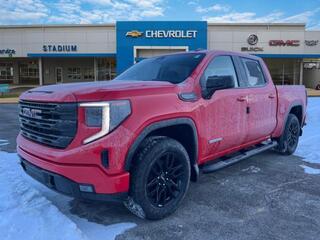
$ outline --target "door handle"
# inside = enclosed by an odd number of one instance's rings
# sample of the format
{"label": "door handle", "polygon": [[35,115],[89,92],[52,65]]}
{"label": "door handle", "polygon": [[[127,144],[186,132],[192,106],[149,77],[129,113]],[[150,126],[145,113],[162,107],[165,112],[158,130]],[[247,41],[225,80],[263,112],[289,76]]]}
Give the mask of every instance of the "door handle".
{"label": "door handle", "polygon": [[275,98],[275,95],[273,94],[269,94],[268,98],[273,99]]}
{"label": "door handle", "polygon": [[248,100],[247,96],[242,96],[238,98],[237,97],[237,101],[241,102],[248,101]]}

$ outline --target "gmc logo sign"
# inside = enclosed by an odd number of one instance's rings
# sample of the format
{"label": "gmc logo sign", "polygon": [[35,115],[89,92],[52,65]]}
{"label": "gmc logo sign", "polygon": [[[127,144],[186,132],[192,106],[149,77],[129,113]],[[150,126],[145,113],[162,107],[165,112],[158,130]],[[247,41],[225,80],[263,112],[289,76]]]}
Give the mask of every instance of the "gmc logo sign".
{"label": "gmc logo sign", "polygon": [[40,119],[41,117],[37,114],[41,114],[42,112],[42,111],[38,109],[22,108],[21,110],[21,114],[24,116],[31,118],[36,118]]}
{"label": "gmc logo sign", "polygon": [[300,41],[298,40],[285,40],[287,41],[281,40],[270,40],[269,43],[270,46],[294,46],[292,47],[298,46],[300,45]]}

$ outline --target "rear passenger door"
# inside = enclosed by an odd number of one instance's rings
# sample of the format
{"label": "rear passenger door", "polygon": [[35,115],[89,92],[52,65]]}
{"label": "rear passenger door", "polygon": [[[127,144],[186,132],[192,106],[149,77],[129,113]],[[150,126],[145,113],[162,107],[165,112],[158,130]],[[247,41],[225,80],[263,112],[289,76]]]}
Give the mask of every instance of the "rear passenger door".
{"label": "rear passenger door", "polygon": [[273,84],[268,81],[262,69],[261,63],[257,60],[249,58],[242,57],[238,57],[239,63],[242,73],[242,77],[239,83],[241,88],[247,89],[246,93],[247,101],[247,126],[248,132],[245,141],[247,143],[261,139],[270,136],[276,126],[276,115],[277,105],[276,90]]}

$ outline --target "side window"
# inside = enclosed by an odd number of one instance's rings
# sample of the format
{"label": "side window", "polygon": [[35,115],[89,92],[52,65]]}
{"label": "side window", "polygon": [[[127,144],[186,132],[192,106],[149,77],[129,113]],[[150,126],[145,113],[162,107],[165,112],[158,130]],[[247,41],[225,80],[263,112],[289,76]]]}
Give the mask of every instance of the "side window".
{"label": "side window", "polygon": [[210,76],[227,76],[231,75],[233,78],[235,82],[235,86],[238,87],[238,81],[233,62],[230,56],[217,56],[210,62],[203,74],[200,81],[202,87],[203,89],[206,85],[207,78]]}
{"label": "side window", "polygon": [[243,82],[240,83],[241,87],[250,87],[261,86],[265,85],[266,82],[260,65],[258,61],[246,58],[240,58],[242,63],[243,63],[244,69],[246,73],[247,79]]}

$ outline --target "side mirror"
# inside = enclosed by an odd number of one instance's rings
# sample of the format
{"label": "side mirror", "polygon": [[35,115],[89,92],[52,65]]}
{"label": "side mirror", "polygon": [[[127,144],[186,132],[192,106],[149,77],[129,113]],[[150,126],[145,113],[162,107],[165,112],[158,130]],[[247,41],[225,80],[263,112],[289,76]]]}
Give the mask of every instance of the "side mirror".
{"label": "side mirror", "polygon": [[229,75],[225,75],[221,76],[209,76],[207,79],[206,84],[206,88],[204,93],[204,97],[207,98],[211,97],[211,96],[215,91],[225,89],[234,88],[235,86],[233,76]]}

